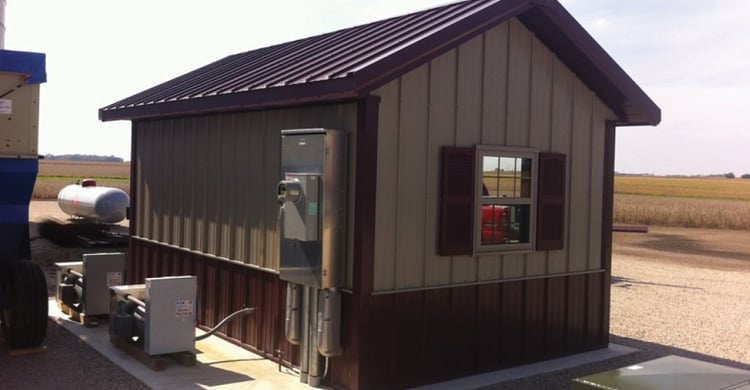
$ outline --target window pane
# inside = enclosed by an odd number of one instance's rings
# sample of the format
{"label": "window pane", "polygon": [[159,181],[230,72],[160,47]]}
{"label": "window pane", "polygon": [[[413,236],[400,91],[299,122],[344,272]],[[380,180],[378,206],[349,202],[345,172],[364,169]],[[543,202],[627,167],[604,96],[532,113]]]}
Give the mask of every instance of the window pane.
{"label": "window pane", "polygon": [[493,156],[483,156],[483,180],[482,197],[498,197],[499,189],[499,157]]}
{"label": "window pane", "polygon": [[495,156],[483,156],[483,182],[482,195],[486,198],[527,198],[531,197],[531,158]]}
{"label": "window pane", "polygon": [[481,234],[481,245],[487,245],[529,243],[530,237],[530,205],[482,205]]}

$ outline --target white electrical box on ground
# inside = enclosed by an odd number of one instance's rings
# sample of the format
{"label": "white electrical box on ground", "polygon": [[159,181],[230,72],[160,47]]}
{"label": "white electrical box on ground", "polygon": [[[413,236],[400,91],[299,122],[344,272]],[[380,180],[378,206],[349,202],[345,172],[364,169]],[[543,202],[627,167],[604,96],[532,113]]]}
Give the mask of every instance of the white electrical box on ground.
{"label": "white electrical box on ground", "polygon": [[149,355],[166,354],[185,351],[193,351],[195,344],[195,329],[197,278],[193,276],[177,276],[169,277],[145,278],[145,294],[146,306],[144,351]]}

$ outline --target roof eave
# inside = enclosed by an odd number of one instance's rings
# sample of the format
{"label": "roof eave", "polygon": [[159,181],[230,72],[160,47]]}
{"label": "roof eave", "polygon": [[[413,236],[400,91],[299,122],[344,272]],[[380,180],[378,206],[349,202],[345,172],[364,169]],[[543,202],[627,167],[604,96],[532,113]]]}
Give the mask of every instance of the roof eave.
{"label": "roof eave", "polygon": [[562,61],[614,111],[620,119],[617,123],[624,126],[645,125],[657,125],[661,120],[661,110],[650,98],[569,13],[558,1],[538,0],[538,5],[519,15],[519,19],[544,43],[554,51]]}
{"label": "roof eave", "polygon": [[99,117],[100,121],[132,120],[183,115],[191,115],[243,110],[255,110],[332,101],[341,101],[360,97],[355,91],[353,80],[342,78],[312,83],[269,88],[259,90],[230,93],[190,99],[186,99],[123,107],[103,108],[99,110]]}

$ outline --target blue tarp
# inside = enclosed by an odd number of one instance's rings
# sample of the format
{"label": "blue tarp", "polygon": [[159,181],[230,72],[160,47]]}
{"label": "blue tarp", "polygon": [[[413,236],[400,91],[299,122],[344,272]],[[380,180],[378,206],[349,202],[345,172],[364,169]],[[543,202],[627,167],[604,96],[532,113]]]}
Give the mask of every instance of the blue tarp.
{"label": "blue tarp", "polygon": [[46,58],[45,54],[41,53],[24,52],[20,51],[13,51],[0,49],[0,71],[24,74],[29,75],[25,82],[28,84],[35,84],[47,82],[46,73],[46,65],[45,67]]}

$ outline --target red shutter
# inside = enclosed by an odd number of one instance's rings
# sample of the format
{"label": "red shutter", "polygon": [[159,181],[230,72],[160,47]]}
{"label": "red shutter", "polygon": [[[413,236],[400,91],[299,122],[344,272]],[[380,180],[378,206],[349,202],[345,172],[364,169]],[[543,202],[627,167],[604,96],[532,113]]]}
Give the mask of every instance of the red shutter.
{"label": "red shutter", "polygon": [[564,245],[565,205],[566,181],[566,158],[565,154],[549,153],[539,153],[539,160],[537,214],[536,250],[550,250],[563,249]]}
{"label": "red shutter", "polygon": [[444,256],[453,255],[469,255],[473,253],[474,213],[474,200],[475,148],[444,147],[442,155],[442,181],[440,227],[439,244],[439,254]]}

